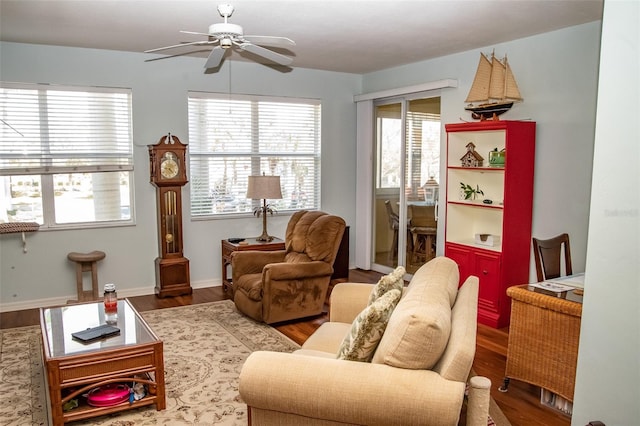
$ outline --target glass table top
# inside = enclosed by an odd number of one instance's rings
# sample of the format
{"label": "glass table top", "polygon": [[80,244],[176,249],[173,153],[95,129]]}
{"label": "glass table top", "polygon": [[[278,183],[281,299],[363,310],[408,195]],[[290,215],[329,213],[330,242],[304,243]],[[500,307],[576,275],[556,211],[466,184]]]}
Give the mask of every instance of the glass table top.
{"label": "glass table top", "polygon": [[578,303],[583,303],[583,289],[578,288],[570,290],[558,292],[554,292],[542,289],[528,284],[525,288],[530,291],[543,294],[554,297],[567,300]]}
{"label": "glass table top", "polygon": [[87,343],[80,342],[72,338],[72,333],[101,325],[106,323],[106,318],[104,310],[104,304],[100,302],[77,304],[41,309],[41,321],[43,325],[43,329],[46,334],[44,341],[48,345],[49,353],[54,358],[132,345],[154,342],[157,338],[127,300],[118,300],[117,322],[112,324],[120,329],[120,334]]}

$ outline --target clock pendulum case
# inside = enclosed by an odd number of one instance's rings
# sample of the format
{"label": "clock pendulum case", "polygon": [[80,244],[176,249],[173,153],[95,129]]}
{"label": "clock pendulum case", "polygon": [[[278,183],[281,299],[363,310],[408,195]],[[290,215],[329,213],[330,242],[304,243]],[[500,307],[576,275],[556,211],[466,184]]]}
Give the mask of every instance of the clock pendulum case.
{"label": "clock pendulum case", "polygon": [[159,256],[155,261],[155,267],[156,283],[155,292],[158,297],[176,296],[189,294],[193,291],[190,285],[189,261],[183,254],[182,211],[181,192],[183,186],[187,183],[186,168],[186,153],[187,145],[181,143],[177,137],[169,134],[164,136],[154,145],[148,145],[150,162],[150,181],[156,188]]}

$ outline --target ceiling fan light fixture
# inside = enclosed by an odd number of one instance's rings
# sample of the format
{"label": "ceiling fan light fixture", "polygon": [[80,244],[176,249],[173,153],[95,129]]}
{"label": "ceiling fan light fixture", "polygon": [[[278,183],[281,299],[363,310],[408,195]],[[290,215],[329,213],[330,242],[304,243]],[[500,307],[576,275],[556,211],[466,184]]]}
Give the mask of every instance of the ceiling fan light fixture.
{"label": "ceiling fan light fixture", "polygon": [[220,40],[220,47],[224,48],[222,49],[227,49],[232,47],[233,45],[233,43],[231,39],[226,37],[221,39]]}

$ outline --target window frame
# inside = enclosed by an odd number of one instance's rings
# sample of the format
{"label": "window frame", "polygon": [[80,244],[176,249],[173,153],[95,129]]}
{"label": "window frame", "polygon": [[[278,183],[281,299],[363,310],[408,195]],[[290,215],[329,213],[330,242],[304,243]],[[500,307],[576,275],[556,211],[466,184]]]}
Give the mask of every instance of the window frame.
{"label": "window frame", "polygon": [[[34,91],[37,95],[36,109],[41,118],[37,121],[30,121],[23,123],[34,140],[23,145],[28,147],[37,143],[42,148],[33,150],[28,148],[29,155],[19,158],[13,153],[4,158],[15,158],[20,162],[16,165],[0,164],[0,179],[18,180],[21,176],[39,178],[39,196],[42,206],[42,223],[39,230],[83,229],[128,226],[135,225],[135,214],[132,92],[131,88],[60,85],[53,84],[21,83],[0,81],[1,90]],[[127,174],[129,219],[100,219],[56,222],[56,176],[64,176],[91,175],[91,200],[96,200],[95,175],[103,179],[122,181],[123,173]],[[73,101],[91,103],[101,94],[114,95],[98,105],[102,110],[95,124],[66,130],[50,136],[52,125],[48,121],[50,109],[48,91],[62,105],[60,97],[69,96],[69,105],[73,105]],[[111,152],[114,143],[92,142],[114,134],[119,134],[115,153]],[[5,121],[3,111],[0,109],[0,125],[10,129],[21,137],[25,135]],[[76,138],[75,143],[60,139],[76,133],[82,134],[82,131],[91,135],[84,138]],[[114,114],[114,108],[118,108],[115,113],[126,113],[123,126],[123,119],[114,119],[108,114]],[[106,209],[95,210],[97,205],[93,204],[94,210],[99,217],[101,212],[108,212],[109,208],[116,208],[115,204],[108,205]],[[74,161],[84,161],[84,164],[72,165]],[[87,93],[87,97],[77,96],[81,92]],[[121,209],[127,206],[118,203],[117,207]],[[119,193],[123,190],[121,183],[118,187]],[[110,127],[102,127],[106,123],[111,123]],[[123,99],[116,99],[117,95],[122,95]],[[123,130],[126,137],[121,138]],[[13,199],[10,193],[8,199]],[[11,105],[10,99],[6,104]]]}
{"label": "window frame", "polygon": [[[283,163],[290,162],[292,166],[298,160],[311,162],[312,172],[306,176],[312,180],[311,205],[304,204],[300,207],[293,206],[300,201],[297,197],[294,203],[293,193],[299,193],[291,189],[291,177],[281,176],[283,200],[266,200],[270,205],[274,206],[276,211],[284,213],[302,210],[316,210],[320,209],[321,179],[321,150],[322,146],[321,131],[321,101],[317,99],[266,96],[194,91],[188,91],[189,115],[189,151],[190,217],[191,221],[225,219],[252,216],[255,208],[262,205],[262,201],[243,199],[243,193],[231,194],[240,205],[237,209],[246,209],[242,211],[215,211],[216,207],[211,207],[211,213],[196,213],[197,204],[205,202],[202,196],[202,189],[195,189],[203,179],[209,180],[204,186],[210,194],[217,189],[208,172],[204,178],[195,172],[201,167],[212,167],[212,165],[203,165],[202,162],[228,159],[234,161],[245,160],[245,167],[251,170],[238,180],[244,184],[234,185],[246,191],[246,177],[250,175],[264,174],[273,175],[264,164],[279,158],[278,166],[282,167]],[[275,105],[280,103],[287,106],[299,104],[303,108],[307,107],[312,110],[313,124],[306,130],[313,135],[313,152],[285,152],[261,150],[260,121],[260,103]],[[205,151],[202,147],[203,143],[195,134],[204,134],[201,127],[196,130],[196,126],[193,108],[205,109],[205,105],[193,105],[199,102],[206,102],[209,100],[221,104],[227,104],[231,115],[233,102],[248,102],[250,106],[248,116],[242,118],[252,123],[241,131],[249,131],[250,135],[244,136],[246,145],[251,147],[249,151],[240,149],[232,143],[235,149],[227,149],[220,151]],[[220,119],[214,114],[206,119],[207,123]],[[242,168],[242,164],[234,167],[233,171]],[[228,141],[234,141],[232,136]],[[195,165],[200,160],[199,167]],[[242,133],[238,128],[238,134]],[[308,202],[306,196],[304,202]]]}

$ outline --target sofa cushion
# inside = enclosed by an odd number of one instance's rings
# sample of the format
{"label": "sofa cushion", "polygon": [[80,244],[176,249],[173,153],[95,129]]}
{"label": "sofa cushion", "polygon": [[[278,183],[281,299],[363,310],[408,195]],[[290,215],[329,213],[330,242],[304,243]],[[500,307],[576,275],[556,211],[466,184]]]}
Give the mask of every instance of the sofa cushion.
{"label": "sofa cushion", "polygon": [[[459,273],[456,262],[444,257],[439,257],[423,265],[414,275],[404,295],[393,312],[386,330],[374,355],[372,362],[385,364],[401,368],[418,369],[431,369],[440,358],[447,344],[451,328],[451,307],[455,301]],[[451,289],[454,293],[451,298]]]}
{"label": "sofa cushion", "polygon": [[382,296],[387,292],[393,289],[397,289],[402,291],[404,284],[404,280],[405,268],[399,265],[394,271],[384,276],[382,276],[372,290],[368,300],[368,305],[370,305],[376,300]]}
{"label": "sofa cushion", "polygon": [[397,289],[392,289],[376,300],[359,314],[353,322],[349,334],[346,335],[338,351],[337,358],[340,359],[364,362],[370,361],[384,333],[389,318],[401,296],[401,291]]}
{"label": "sofa cushion", "polygon": [[325,322],[302,344],[302,349],[307,350],[329,352],[334,359],[345,337],[349,332],[352,324],[343,322]]}

